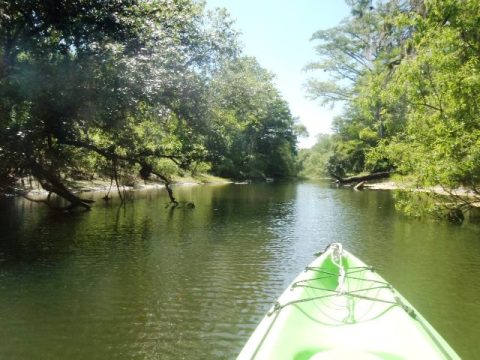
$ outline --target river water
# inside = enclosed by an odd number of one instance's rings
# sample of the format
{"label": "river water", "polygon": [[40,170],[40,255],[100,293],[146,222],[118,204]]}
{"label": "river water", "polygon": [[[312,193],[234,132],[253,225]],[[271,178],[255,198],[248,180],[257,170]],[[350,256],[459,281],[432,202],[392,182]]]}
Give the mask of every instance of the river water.
{"label": "river water", "polygon": [[106,204],[99,200],[92,211],[73,214],[52,214],[44,206],[19,199],[7,199],[0,202],[0,359],[234,359],[251,333],[272,303],[296,275],[314,258],[313,254],[333,242],[342,242],[344,247],[372,266],[401,292],[447,340],[463,359],[480,359],[480,226],[472,224],[457,225],[407,218],[395,211],[391,192],[371,191],[355,192],[350,189],[336,189],[325,183],[306,182],[182,187],[174,189],[180,200],[195,201],[196,209],[165,209],[165,191],[137,192],[134,200],[119,208],[117,201]]}

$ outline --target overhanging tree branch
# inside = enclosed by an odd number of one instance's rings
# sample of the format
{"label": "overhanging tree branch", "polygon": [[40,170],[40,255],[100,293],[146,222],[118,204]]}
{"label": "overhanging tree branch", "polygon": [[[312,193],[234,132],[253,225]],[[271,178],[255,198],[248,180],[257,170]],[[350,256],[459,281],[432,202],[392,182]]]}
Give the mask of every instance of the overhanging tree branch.
{"label": "overhanging tree branch", "polygon": [[148,169],[145,174],[147,178],[149,172],[155,175],[163,181],[171,202],[174,206],[178,205],[178,202],[173,195],[173,192],[170,186],[172,181],[167,177],[159,172],[153,170],[153,166],[144,159],[148,157],[166,158],[172,161],[177,165],[181,165],[180,158],[179,156],[169,155],[162,154],[159,150],[151,150],[145,149],[134,155],[128,156],[117,154],[112,148],[106,149],[97,146],[87,142],[76,140],[63,140],[59,143],[85,149],[92,151],[106,158],[113,161],[114,166],[115,180],[118,188],[117,172],[116,171],[118,160],[122,160],[135,163],[141,166],[142,169]]}
{"label": "overhanging tree branch", "polygon": [[50,198],[52,192],[71,203],[70,205],[64,208],[56,208],[59,210],[71,210],[77,207],[81,207],[86,210],[90,210],[91,206],[89,205],[95,201],[91,200],[83,199],[73,194],[52,171],[50,171],[34,160],[30,160],[28,165],[31,170],[33,175],[39,182],[44,189],[49,192],[47,199],[47,203],[50,203]]}

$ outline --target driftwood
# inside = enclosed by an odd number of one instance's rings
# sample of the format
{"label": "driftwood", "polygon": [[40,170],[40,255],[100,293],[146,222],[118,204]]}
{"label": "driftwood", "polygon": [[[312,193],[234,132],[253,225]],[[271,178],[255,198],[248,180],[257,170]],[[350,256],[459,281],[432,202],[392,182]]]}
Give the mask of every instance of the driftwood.
{"label": "driftwood", "polygon": [[363,190],[364,186],[366,182],[367,181],[362,181],[360,182],[354,186],[354,190],[357,191]]}
{"label": "driftwood", "polygon": [[334,174],[330,175],[335,179],[338,184],[341,184],[358,183],[370,180],[376,180],[381,179],[388,178],[392,172],[386,171],[388,172],[379,172],[370,174],[363,176],[355,176],[344,178],[342,178]]}

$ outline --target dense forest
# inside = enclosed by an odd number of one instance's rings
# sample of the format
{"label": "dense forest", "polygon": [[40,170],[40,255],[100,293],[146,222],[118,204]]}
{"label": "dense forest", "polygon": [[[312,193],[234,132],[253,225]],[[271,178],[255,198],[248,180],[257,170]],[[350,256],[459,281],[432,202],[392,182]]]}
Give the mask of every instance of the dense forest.
{"label": "dense forest", "polygon": [[132,178],[155,179],[166,184],[172,203],[176,202],[169,187],[173,175],[188,172],[210,171],[221,176],[239,179],[290,176],[295,174],[297,126],[285,101],[274,86],[273,76],[253,59],[243,55],[232,21],[224,10],[206,12],[204,3],[191,0],[105,0],[50,1],[44,0],[0,0],[0,193],[18,191],[18,182],[23,179],[35,179],[49,194],[67,200],[69,209],[76,207],[90,208],[89,202],[72,193],[68,185],[69,180],[102,178],[115,180],[117,184],[128,183]]}
{"label": "dense forest", "polygon": [[[397,203],[412,214],[419,209],[446,210],[449,216],[463,218],[463,211],[480,201],[480,36],[480,3],[475,0],[456,1],[424,0],[346,0],[352,13],[335,28],[317,31],[312,37],[318,54],[318,59],[306,66],[313,76],[306,86],[309,97],[326,105],[340,105],[344,112],[333,121],[333,134],[320,135],[314,148],[297,152],[297,138],[306,129],[298,125],[274,83],[274,77],[253,58],[244,55],[233,22],[225,10],[205,11],[205,3],[192,0],[55,1],[41,0],[0,0],[0,193],[21,192],[20,182],[33,179],[49,193],[48,204],[52,195],[67,200],[67,208],[90,208],[90,203],[74,194],[70,188],[70,180],[102,178],[120,185],[146,178],[166,184],[171,203],[177,204],[169,185],[174,176],[206,172],[233,179],[260,179],[296,176],[317,177],[342,177],[361,173],[396,172],[413,188],[438,189],[428,195],[418,192],[403,196]],[[422,206],[413,205],[412,196],[423,200]],[[314,78],[319,71],[328,77]]]}
{"label": "dense forest", "polygon": [[332,174],[342,176],[364,172],[394,171],[404,177],[412,187],[427,189],[436,188],[436,193],[452,195],[448,197],[411,193],[411,197],[424,198],[423,206],[416,206],[410,201],[399,201],[410,213],[422,209],[438,210],[445,209],[450,216],[463,218],[461,212],[480,200],[480,32],[480,3],[476,0],[393,0],[373,2],[366,0],[348,0],[352,14],[336,27],[316,32],[312,39],[317,45],[318,60],[308,65],[309,70],[326,72],[330,78],[326,81],[313,78],[307,85],[309,96],[326,104],[342,104],[344,111],[334,121],[332,135],[321,135],[316,145],[311,150],[302,150],[299,159],[303,167],[301,175],[321,177]]}

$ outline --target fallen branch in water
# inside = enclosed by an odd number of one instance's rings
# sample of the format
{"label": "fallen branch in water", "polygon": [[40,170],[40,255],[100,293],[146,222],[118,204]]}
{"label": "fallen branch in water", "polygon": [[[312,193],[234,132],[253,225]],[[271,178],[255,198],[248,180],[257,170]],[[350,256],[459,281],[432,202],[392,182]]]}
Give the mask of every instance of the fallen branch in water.
{"label": "fallen branch in water", "polygon": [[375,180],[387,178],[394,172],[388,171],[384,172],[379,172],[366,175],[362,176],[355,176],[344,178],[338,176],[334,174],[330,175],[335,179],[337,183],[342,185],[345,184],[354,183],[358,183],[370,180]]}

